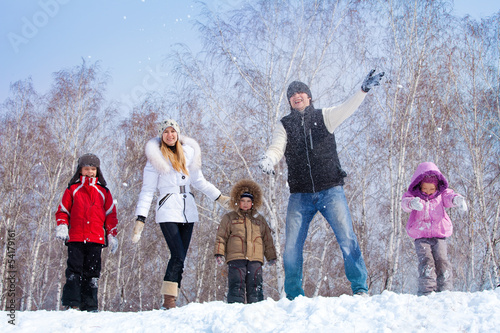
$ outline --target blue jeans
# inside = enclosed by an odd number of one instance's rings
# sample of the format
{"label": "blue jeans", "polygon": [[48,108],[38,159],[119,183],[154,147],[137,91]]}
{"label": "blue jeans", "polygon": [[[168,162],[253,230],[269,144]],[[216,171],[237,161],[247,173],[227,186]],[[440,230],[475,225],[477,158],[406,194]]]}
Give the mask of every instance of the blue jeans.
{"label": "blue jeans", "polygon": [[343,255],[345,273],[347,278],[351,283],[353,293],[368,291],[367,282],[367,270],[352,225],[352,221],[344,191],[342,186],[338,186],[316,193],[292,193],[289,198],[286,220],[286,238],[284,254],[285,284],[285,291],[288,299],[292,300],[299,295],[305,295],[302,287],[303,265],[303,248],[307,236],[309,224],[318,210],[328,222],[332,228]]}

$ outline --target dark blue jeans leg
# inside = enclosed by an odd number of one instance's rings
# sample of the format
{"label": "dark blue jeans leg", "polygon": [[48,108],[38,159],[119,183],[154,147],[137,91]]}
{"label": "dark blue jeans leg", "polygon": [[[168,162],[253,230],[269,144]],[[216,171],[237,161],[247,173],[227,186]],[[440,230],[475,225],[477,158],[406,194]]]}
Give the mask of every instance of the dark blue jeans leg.
{"label": "dark blue jeans leg", "polygon": [[164,278],[165,281],[177,282],[180,289],[185,259],[186,258],[193,230],[194,223],[180,223],[166,222],[164,223],[159,223],[160,226],[170,251],[171,256],[169,260]]}

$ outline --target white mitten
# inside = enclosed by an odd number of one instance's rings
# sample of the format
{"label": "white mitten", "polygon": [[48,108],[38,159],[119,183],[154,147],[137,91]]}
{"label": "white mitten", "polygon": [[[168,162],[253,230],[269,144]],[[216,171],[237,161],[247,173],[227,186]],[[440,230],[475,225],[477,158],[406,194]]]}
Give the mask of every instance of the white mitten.
{"label": "white mitten", "polygon": [[117,238],[109,234],[107,237],[108,239],[108,245],[112,254],[115,254],[117,250],[119,244]]}
{"label": "white mitten", "polygon": [[421,211],[423,208],[423,204],[421,202],[419,197],[414,197],[410,202],[409,207],[413,210]]}
{"label": "white mitten", "polygon": [[56,227],[56,239],[59,239],[63,241],[68,241],[69,239],[68,226],[65,224],[61,224]]}
{"label": "white mitten", "polygon": [[264,154],[258,164],[258,166],[262,169],[263,173],[270,174],[275,174],[274,168],[273,164],[271,160],[268,156]]}
{"label": "white mitten", "polygon": [[453,204],[455,204],[461,211],[466,212],[468,208],[464,197],[460,196],[455,196],[453,200]]}
{"label": "white mitten", "polygon": [[143,221],[139,220],[137,220],[133,230],[132,242],[135,243],[136,243],[140,240],[142,232],[144,228],[145,223]]}

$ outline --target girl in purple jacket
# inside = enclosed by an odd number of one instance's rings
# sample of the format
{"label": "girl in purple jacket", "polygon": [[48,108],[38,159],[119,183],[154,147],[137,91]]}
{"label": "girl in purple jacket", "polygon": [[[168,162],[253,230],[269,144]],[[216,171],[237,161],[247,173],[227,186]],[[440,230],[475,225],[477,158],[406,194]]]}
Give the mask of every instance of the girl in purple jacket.
{"label": "girl in purple jacket", "polygon": [[419,164],[411,180],[408,190],[403,196],[401,203],[403,210],[410,213],[406,228],[408,235],[415,239],[415,247],[419,263],[418,270],[419,274],[418,289],[418,295],[427,295],[434,291],[438,292],[452,289],[452,269],[447,254],[446,238],[452,235],[453,228],[452,223],[445,210],[446,207],[457,207],[463,211],[468,210],[464,197],[449,189],[447,180],[434,163],[428,162]]}

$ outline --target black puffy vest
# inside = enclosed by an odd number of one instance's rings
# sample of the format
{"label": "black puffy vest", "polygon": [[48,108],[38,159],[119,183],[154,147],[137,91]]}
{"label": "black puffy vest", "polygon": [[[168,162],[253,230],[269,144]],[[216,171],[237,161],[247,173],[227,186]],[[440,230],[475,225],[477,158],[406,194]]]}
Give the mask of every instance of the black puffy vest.
{"label": "black puffy vest", "polygon": [[325,125],[321,109],[316,109],[312,106],[308,106],[303,116],[299,111],[292,110],[290,114],[282,118],[281,121],[287,133],[287,143],[285,153],[286,160],[288,168],[288,182],[291,193],[312,193],[319,192],[340,185],[344,185],[344,179],[347,175],[341,168],[340,162],[338,158],[334,133],[329,133]]}

